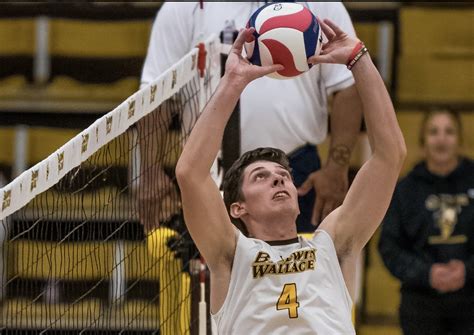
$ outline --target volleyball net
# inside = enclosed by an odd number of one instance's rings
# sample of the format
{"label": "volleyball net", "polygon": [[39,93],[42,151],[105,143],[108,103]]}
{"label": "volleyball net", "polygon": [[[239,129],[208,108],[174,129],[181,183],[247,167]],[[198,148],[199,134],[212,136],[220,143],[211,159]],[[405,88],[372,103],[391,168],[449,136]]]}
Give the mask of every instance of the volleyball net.
{"label": "volleyball net", "polygon": [[136,92],[112,111],[100,118],[44,160],[23,173],[0,190],[0,311],[0,330],[16,334],[34,330],[38,333],[132,333],[189,334],[198,326],[191,301],[194,291],[199,292],[200,283],[191,276],[201,268],[198,254],[184,225],[174,169],[184,143],[205,104],[212,94],[220,78],[220,41],[212,36],[199,48],[194,49],[152,83]]}

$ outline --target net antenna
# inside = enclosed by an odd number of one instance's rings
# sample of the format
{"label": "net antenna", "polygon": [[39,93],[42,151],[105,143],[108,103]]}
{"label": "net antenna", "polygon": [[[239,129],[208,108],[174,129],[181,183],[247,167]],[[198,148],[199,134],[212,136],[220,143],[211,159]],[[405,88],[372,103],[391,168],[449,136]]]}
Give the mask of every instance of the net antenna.
{"label": "net antenna", "polygon": [[195,48],[153,82],[133,94],[113,110],[99,119],[46,158],[0,189],[0,230],[1,246],[0,270],[2,311],[0,330],[25,330],[46,333],[51,330],[67,334],[108,331],[144,334],[189,334],[199,321],[191,313],[191,295],[199,289],[199,279],[194,283],[189,270],[191,261],[200,258],[183,223],[174,168],[182,148],[201,111],[213,93],[220,79],[220,42],[216,36],[210,36],[199,48]]}

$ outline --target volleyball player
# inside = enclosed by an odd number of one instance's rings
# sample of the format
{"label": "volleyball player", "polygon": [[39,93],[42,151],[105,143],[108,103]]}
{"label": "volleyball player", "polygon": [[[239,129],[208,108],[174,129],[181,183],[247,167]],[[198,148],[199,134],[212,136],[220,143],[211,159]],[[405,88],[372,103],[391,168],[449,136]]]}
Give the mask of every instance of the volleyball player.
{"label": "volleyball player", "polygon": [[[176,168],[177,179],[181,190],[184,215],[188,229],[209,266],[211,274],[211,310],[220,334],[355,334],[351,319],[352,301],[354,297],[356,261],[362,249],[377,228],[386,211],[406,153],[404,141],[396,119],[393,107],[383,82],[364,47],[357,39],[348,35],[328,19],[320,23],[328,41],[323,47],[322,54],[311,58],[312,63],[351,63],[357,89],[363,103],[365,119],[373,154],[359,171],[342,205],[325,218],[311,240],[297,237],[295,220],[299,212],[296,189],[291,178],[285,156],[281,151],[273,149],[259,149],[246,153],[233,166],[225,178],[224,198],[227,204],[227,208],[209,172],[220,146],[225,126],[242,91],[251,81],[266,74],[283,69],[280,65],[261,67],[251,65],[241,55],[244,41],[252,38],[250,29],[242,30],[233,46],[226,65],[226,71],[215,93],[203,111],[185,146]],[[234,220],[240,220],[246,231],[247,237],[232,225],[230,217]]]}

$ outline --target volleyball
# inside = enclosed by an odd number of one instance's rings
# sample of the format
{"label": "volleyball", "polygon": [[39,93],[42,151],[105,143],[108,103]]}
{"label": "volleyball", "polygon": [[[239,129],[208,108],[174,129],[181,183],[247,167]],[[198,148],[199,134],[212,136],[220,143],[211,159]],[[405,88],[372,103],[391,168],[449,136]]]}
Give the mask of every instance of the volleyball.
{"label": "volleyball", "polygon": [[293,3],[270,3],[259,8],[250,18],[247,24],[248,28],[255,28],[254,37],[254,41],[245,43],[244,46],[247,56],[250,62],[255,65],[263,66],[275,64],[280,64],[285,67],[283,70],[269,74],[270,77],[278,79],[285,79],[297,76],[309,70],[311,66],[307,61],[309,57],[319,54],[322,44],[322,34],[317,20],[310,10],[301,4]]}

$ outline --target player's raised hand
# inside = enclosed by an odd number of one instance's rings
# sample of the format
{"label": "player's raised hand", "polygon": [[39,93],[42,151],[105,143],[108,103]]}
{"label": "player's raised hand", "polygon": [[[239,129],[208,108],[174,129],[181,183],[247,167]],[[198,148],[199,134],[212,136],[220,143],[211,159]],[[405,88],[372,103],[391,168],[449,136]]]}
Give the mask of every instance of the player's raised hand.
{"label": "player's raised hand", "polygon": [[354,49],[360,41],[355,37],[350,36],[343,31],[334,23],[331,20],[327,19],[322,20],[318,18],[319,25],[327,39],[327,43],[323,43],[320,54],[313,56],[308,59],[308,62],[312,64],[324,63],[347,64],[348,61]]}
{"label": "player's raised hand", "polygon": [[254,28],[245,28],[240,31],[232,47],[227,59],[225,69],[225,74],[235,80],[237,85],[242,83],[243,87],[253,80],[276,71],[280,71],[285,68],[281,65],[257,66],[250,63],[247,59],[242,56],[243,47],[245,42],[250,42],[254,40],[253,31],[254,33]]}

